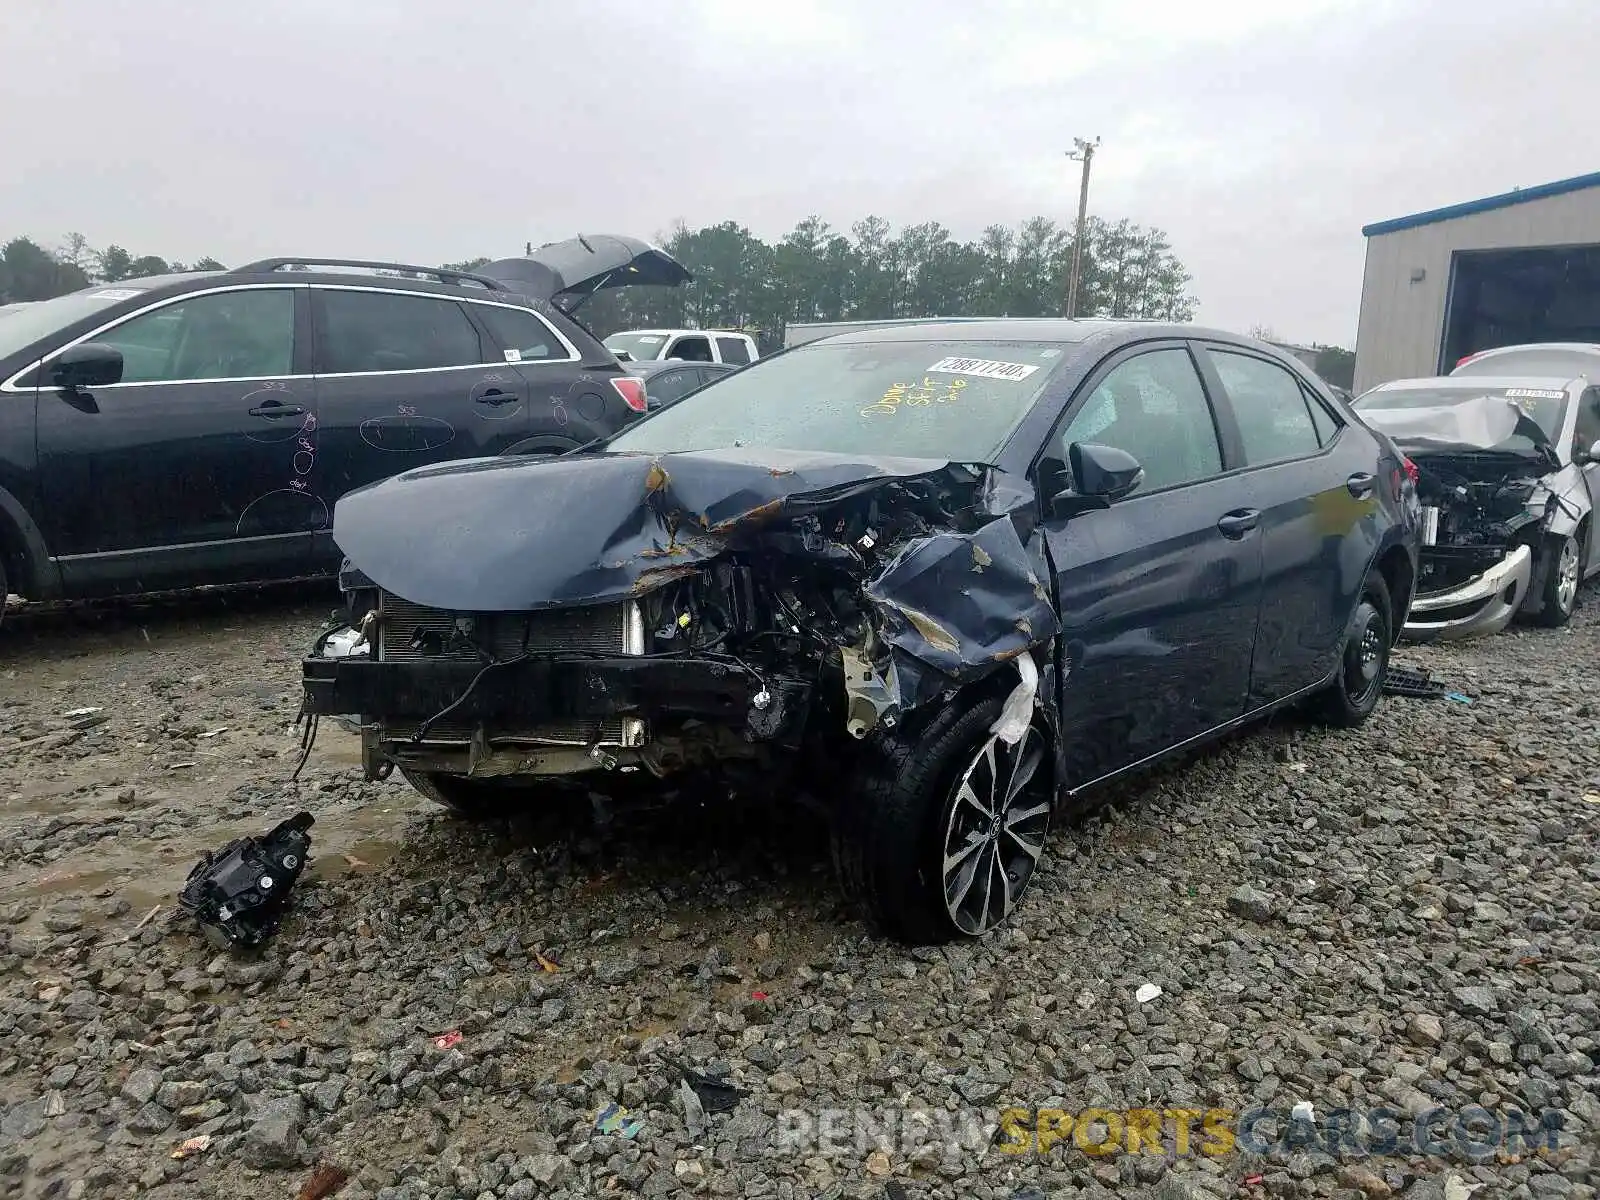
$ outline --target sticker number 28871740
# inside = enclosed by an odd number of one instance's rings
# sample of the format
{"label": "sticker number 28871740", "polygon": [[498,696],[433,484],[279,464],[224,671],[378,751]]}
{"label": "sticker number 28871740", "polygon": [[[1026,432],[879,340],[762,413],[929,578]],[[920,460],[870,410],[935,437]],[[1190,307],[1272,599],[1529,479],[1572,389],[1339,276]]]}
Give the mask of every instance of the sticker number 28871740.
{"label": "sticker number 28871740", "polygon": [[895,415],[902,405],[917,407],[948,403],[958,400],[967,383],[964,379],[952,379],[936,382],[925,377],[917,384],[894,383],[887,388],[880,400],[861,409],[861,416]]}
{"label": "sticker number 28871740", "polygon": [[960,357],[945,357],[926,369],[931,373],[966,375],[1003,380],[1020,381],[1027,378],[1038,370],[1037,365]]}

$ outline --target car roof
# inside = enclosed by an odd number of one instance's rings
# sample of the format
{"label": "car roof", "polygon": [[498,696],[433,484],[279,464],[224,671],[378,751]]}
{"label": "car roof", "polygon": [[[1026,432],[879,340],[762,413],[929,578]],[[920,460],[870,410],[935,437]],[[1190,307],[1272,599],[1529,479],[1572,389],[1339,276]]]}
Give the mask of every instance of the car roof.
{"label": "car roof", "polygon": [[123,289],[151,293],[170,289],[185,290],[201,286],[272,283],[294,285],[308,284],[373,288],[389,288],[430,293],[445,296],[511,304],[518,307],[539,307],[543,310],[553,309],[516,290],[514,286],[504,284],[497,290],[471,283],[454,283],[405,276],[379,274],[374,270],[351,269],[341,270],[238,270],[190,272],[143,277],[94,285],[78,290],[80,294]]}
{"label": "car roof", "polygon": [[749,337],[749,335],[736,330],[716,329],[668,328],[639,328],[633,329],[618,330],[606,335],[607,338],[619,336],[653,335],[664,336],[682,334],[703,334],[729,336]]}
{"label": "car roof", "polygon": [[1102,335],[1124,334],[1143,338],[1166,337],[1217,340],[1272,351],[1277,358],[1285,357],[1268,344],[1236,334],[1187,324],[1147,320],[1096,318],[972,318],[951,320],[945,319],[887,325],[870,329],[845,331],[802,344],[808,346],[897,342],[952,341],[978,342],[1024,340],[1061,343],[1078,343]]}

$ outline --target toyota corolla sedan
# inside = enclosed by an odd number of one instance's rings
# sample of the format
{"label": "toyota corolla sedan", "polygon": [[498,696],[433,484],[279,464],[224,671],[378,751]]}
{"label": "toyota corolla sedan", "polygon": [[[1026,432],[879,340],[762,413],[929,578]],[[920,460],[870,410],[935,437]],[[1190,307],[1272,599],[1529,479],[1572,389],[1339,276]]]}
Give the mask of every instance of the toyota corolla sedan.
{"label": "toyota corolla sedan", "polygon": [[375,779],[397,769],[423,794],[468,816],[543,803],[559,788],[650,789],[703,772],[759,785],[747,794],[773,796],[772,780],[802,772],[825,781],[841,881],[887,934],[915,943],[985,935],[1016,913],[1038,865],[1052,815],[1088,788],[1290,705],[1307,705],[1336,727],[1361,724],[1381,701],[1390,647],[1406,618],[1417,569],[1419,510],[1408,466],[1388,438],[1367,428],[1296,362],[1258,341],[1187,326],[1093,321],[997,320],[905,325],[839,334],[754,364],[580,452],[551,460],[483,460],[424,467],[344,496],[333,518],[353,624],[302,662],[308,711],[359,715],[366,771]]}

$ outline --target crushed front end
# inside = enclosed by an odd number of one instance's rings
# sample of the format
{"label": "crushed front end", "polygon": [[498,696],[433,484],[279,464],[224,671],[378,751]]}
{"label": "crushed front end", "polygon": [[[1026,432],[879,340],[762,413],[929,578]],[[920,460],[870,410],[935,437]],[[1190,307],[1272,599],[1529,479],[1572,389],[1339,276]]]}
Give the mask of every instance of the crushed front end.
{"label": "crushed front end", "polygon": [[[1057,633],[1041,551],[1026,522],[991,510],[981,470],[920,460],[853,461],[836,456],[718,451],[655,456],[600,455],[478,469],[423,469],[345,497],[334,530],[350,559],[342,578],[351,626],[323,639],[302,664],[306,709],[315,715],[356,715],[369,779],[400,769],[410,778],[482,783],[562,779],[605,770],[659,777],[694,768],[770,767],[815,739],[860,739],[999,671]],[[545,512],[545,508],[582,517],[511,520],[486,531],[479,522],[482,512]],[[409,542],[408,516],[425,514],[426,550]]]}
{"label": "crushed front end", "polygon": [[1417,592],[1403,633],[1416,641],[1457,639],[1495,633],[1505,628],[1530,599],[1538,546],[1547,526],[1550,492],[1542,485],[1537,467],[1513,455],[1500,458],[1417,455],[1423,526]]}

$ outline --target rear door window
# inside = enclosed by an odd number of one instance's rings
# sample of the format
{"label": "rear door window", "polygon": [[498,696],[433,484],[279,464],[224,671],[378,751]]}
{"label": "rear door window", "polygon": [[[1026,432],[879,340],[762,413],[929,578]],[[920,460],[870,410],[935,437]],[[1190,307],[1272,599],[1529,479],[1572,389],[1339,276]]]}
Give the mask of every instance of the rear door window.
{"label": "rear door window", "polygon": [[[488,304],[474,304],[474,310],[487,326],[499,345],[498,354],[507,362],[569,360],[572,356],[551,328],[536,314],[527,310]],[[491,350],[487,356],[488,360],[496,360],[496,351]]]}
{"label": "rear door window", "polygon": [[750,362],[748,347],[743,338],[724,337],[717,337],[716,342],[721,361],[726,363],[743,365]]}
{"label": "rear door window", "polygon": [[1311,419],[1321,446],[1327,446],[1337,434],[1340,426],[1337,420],[1322,401],[1309,389],[1303,389]]}
{"label": "rear door window", "polygon": [[320,372],[327,374],[385,372],[432,369],[481,364],[484,351],[477,331],[457,301],[413,294],[324,288],[319,290],[324,321],[320,336]]}
{"label": "rear door window", "polygon": [[1253,356],[1209,347],[1208,352],[1231,402],[1243,444],[1247,464],[1253,466],[1317,454],[1322,444],[1312,417],[1307,398],[1298,380],[1285,367]]}

